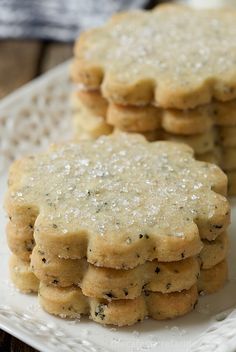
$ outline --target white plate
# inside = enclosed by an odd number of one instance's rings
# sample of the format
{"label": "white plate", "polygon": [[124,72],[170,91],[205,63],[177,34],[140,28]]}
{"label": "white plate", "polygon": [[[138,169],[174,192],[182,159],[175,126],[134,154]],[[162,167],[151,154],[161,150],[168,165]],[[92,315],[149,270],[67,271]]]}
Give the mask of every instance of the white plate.
{"label": "white plate", "polygon": [[[158,322],[150,319],[131,327],[116,329],[99,325],[86,318],[74,321],[63,320],[49,315],[41,310],[34,295],[25,295],[18,292],[9,281],[7,263],[9,255],[5,237],[5,228],[6,218],[3,211],[0,212],[0,228],[1,232],[0,243],[0,327],[41,351],[60,352],[72,351],[81,352],[109,351],[138,352],[170,351],[193,352],[230,352],[236,351],[236,236],[236,201],[232,206],[232,223],[230,229],[230,246],[229,255],[230,279],[225,288],[216,294],[199,298],[199,303],[195,311],[181,318],[170,321]],[[68,114],[63,114],[63,121],[57,120],[66,105],[66,98],[69,88],[67,76],[68,65],[66,64],[48,74],[28,87],[20,90],[0,104],[0,168],[5,168],[10,158],[41,147],[47,144],[49,140],[58,138],[68,125]],[[1,205],[6,186],[6,174],[0,178],[0,201]],[[35,123],[49,130],[45,134],[42,129],[35,128]],[[18,129],[21,119],[25,123],[24,128]],[[12,127],[15,123],[17,127],[13,132]],[[29,137],[26,141],[25,132]],[[6,116],[11,117],[6,120]]]}

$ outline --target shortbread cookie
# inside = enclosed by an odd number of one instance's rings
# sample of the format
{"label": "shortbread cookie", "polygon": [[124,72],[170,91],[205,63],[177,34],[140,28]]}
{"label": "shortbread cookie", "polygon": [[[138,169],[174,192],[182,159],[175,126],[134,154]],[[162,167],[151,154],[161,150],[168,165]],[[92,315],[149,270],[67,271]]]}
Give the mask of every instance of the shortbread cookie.
{"label": "shortbread cookie", "polygon": [[72,287],[66,288],[59,288],[42,284],[41,283],[39,291],[39,301],[44,309],[51,314],[58,315],[64,318],[73,318],[77,317],[81,314],[86,314],[90,313],[91,318],[95,321],[102,324],[111,324],[121,326],[128,325],[132,325],[137,322],[142,320],[147,316],[160,320],[172,318],[186,314],[193,309],[197,301],[198,296],[196,284],[191,289],[180,292],[171,293],[167,294],[148,292],[141,296],[132,300],[124,300],[110,301],[93,298],[89,298],[83,295],[81,289]]}
{"label": "shortbread cookie", "polygon": [[71,102],[72,107],[74,110],[81,109],[81,103],[91,111],[95,116],[99,116],[104,118],[105,120],[107,113],[108,103],[105,98],[103,98],[99,91],[94,90],[94,91],[79,90],[72,93]]}
{"label": "shortbread cookie", "polygon": [[232,10],[198,10],[178,5],[158,6],[154,11],[133,11],[121,16],[115,16],[103,27],[89,31],[81,35],[76,45],[75,50],[76,59],[72,68],[72,75],[75,81],[97,89],[101,86],[102,94],[110,101],[124,105],[137,105],[153,103],[165,108],[175,108],[182,109],[191,108],[208,103],[214,98],[221,101],[236,99],[236,70],[234,41],[236,33],[236,12]]}
{"label": "shortbread cookie", "polygon": [[215,164],[221,166],[222,156],[223,158],[221,148],[217,147],[215,147],[214,150],[203,154],[199,154],[195,155],[196,159],[202,161]]}
{"label": "shortbread cookie", "polygon": [[218,144],[226,148],[232,148],[232,147],[236,148],[236,126],[223,126],[218,129]]}
{"label": "shortbread cookie", "polygon": [[19,212],[19,214],[15,213],[14,216],[12,215],[9,216],[9,221],[6,228],[8,245],[11,251],[18,257],[24,261],[28,261],[31,253],[35,244],[33,236],[33,230],[36,214],[32,208],[27,209],[27,217],[24,218],[23,214]]}
{"label": "shortbread cookie", "polygon": [[29,262],[21,260],[17,256],[13,255],[10,258],[9,263],[9,267],[11,279],[14,284],[20,291],[25,293],[38,292],[39,285],[39,281],[35,275],[32,272],[29,266]]}
{"label": "shortbread cookie", "polygon": [[200,260],[201,264],[201,269],[209,269],[213,267],[224,260],[226,258],[228,247],[228,237],[227,233],[222,233],[221,235],[217,237],[214,241],[209,241],[205,240],[203,241],[204,245],[199,255]]}
{"label": "shortbread cookie", "polygon": [[219,126],[235,126],[236,124],[236,101],[234,98],[234,100],[223,102],[215,101],[209,106],[210,108],[210,113],[213,119],[215,124]]}
{"label": "shortbread cookie", "polygon": [[222,169],[228,171],[236,170],[236,148],[232,147],[233,148],[223,148],[222,151],[223,159],[222,157],[221,165]]}
{"label": "shortbread cookie", "polygon": [[11,168],[9,179],[9,189],[5,203],[8,214],[13,219],[17,218],[19,226],[26,223],[31,209],[35,209],[34,237],[37,244],[48,252],[66,258],[78,258],[87,257],[88,262],[100,266],[115,268],[131,268],[143,263],[147,260],[174,261],[197,255],[203,247],[200,238],[212,240],[225,230],[229,224],[230,218],[229,204],[225,197],[227,185],[226,175],[216,166],[194,160],[192,149],[185,145],[168,142],[148,142],[140,135],[117,134],[101,137],[95,141],[84,141],[80,143],[52,147],[48,152],[16,161]]}
{"label": "shortbread cookie", "polygon": [[132,106],[124,106],[120,105],[110,104],[108,108],[107,115],[107,122],[111,125],[124,131],[133,132],[144,132],[156,130],[161,128],[161,110],[154,107],[150,105],[142,109],[143,108]]}
{"label": "shortbread cookie", "polygon": [[[98,299],[85,296],[82,292],[80,288],[74,286],[63,288],[52,286],[41,283],[39,289],[39,301],[44,309],[51,314],[58,315],[62,318],[78,318],[82,314],[86,315],[90,314],[92,319],[97,322],[104,324],[112,324],[120,326],[127,325],[131,325],[142,320],[147,316],[160,320],[164,319],[173,318],[187,313],[195,307],[198,298],[196,285],[192,286],[189,290],[184,290],[181,292],[176,292],[164,294],[155,292],[146,291],[140,296],[134,299],[118,300]],[[29,268],[19,260],[20,271],[18,270],[19,274],[19,278],[14,282],[18,288],[24,292],[28,292],[28,288],[32,286],[32,278],[35,274],[28,272]],[[36,285],[32,291],[37,291],[39,281],[34,277]]]}
{"label": "shortbread cookie", "polygon": [[162,125],[165,130],[171,133],[180,134],[192,135],[193,134],[203,133],[208,130],[212,128],[212,125],[225,126],[236,126],[236,100],[232,100],[234,101],[220,102],[214,101],[210,104],[205,105],[197,107],[194,109],[185,110],[181,110],[173,109],[163,110],[162,117]]}
{"label": "shortbread cookie", "polygon": [[213,124],[213,120],[209,114],[201,113],[203,112],[196,110],[198,109],[193,110],[189,110],[183,111],[179,110],[175,110],[167,110],[163,112],[162,119],[162,126],[164,130],[170,133],[177,134],[185,135],[202,134],[212,129]]}
{"label": "shortbread cookie", "polygon": [[78,104],[83,103],[93,114],[107,118],[107,109],[109,105],[109,118],[114,126],[124,125],[128,113],[132,114],[132,120],[140,120],[142,117],[142,123],[145,127],[145,121],[149,119],[150,110],[153,116],[155,114],[161,116],[163,128],[172,133],[192,135],[193,134],[203,133],[207,131],[211,128],[212,124],[224,127],[230,126],[235,128],[236,122],[236,100],[221,102],[214,101],[209,104],[199,106],[193,109],[178,110],[176,109],[162,109],[151,105],[143,106],[118,105],[113,103],[109,103],[101,94],[99,91],[91,91],[82,90],[73,93],[72,102],[72,106],[76,108]]}
{"label": "shortbread cookie", "polygon": [[[160,129],[155,130],[146,132],[139,133],[142,135],[148,140],[146,141],[157,141],[162,139],[162,130]],[[114,129],[114,133],[119,131],[118,129]]]}
{"label": "shortbread cookie", "polygon": [[156,261],[148,262],[129,270],[120,270],[98,267],[87,263],[86,259],[64,259],[48,255],[36,246],[33,251],[31,258],[31,268],[40,281],[46,284],[64,287],[75,285],[80,287],[86,296],[110,299],[132,299],[138,297],[144,289],[152,291],[166,293],[180,291],[191,288],[197,282],[200,272],[199,261],[195,258],[189,258],[177,262],[165,263]]}
{"label": "shortbread cookie", "polygon": [[163,140],[167,140],[180,143],[185,143],[191,147],[194,150],[195,154],[202,154],[210,152],[214,150],[215,144],[215,134],[213,130],[212,130],[205,133],[188,136],[178,135],[163,132],[162,137]]}
{"label": "shortbread cookie", "polygon": [[229,195],[233,196],[236,195],[236,170],[234,171],[229,171],[227,172],[228,180],[228,189]]}
{"label": "shortbread cookie", "polygon": [[224,260],[223,261],[219,263],[213,267],[209,269],[201,270],[200,279],[199,277],[198,284],[198,289],[200,293],[205,294],[210,294],[218,291],[218,290],[222,288],[226,281],[228,276],[228,269],[227,262],[228,261]]}
{"label": "shortbread cookie", "polygon": [[93,139],[98,137],[102,135],[107,135],[111,133],[113,129],[104,119],[103,117],[95,115],[84,106],[80,103],[78,103],[76,112],[73,113],[73,119],[74,129],[75,131],[74,136],[76,140],[89,139]]}
{"label": "shortbread cookie", "polygon": [[[39,300],[43,308],[51,314],[58,315],[63,318],[76,318],[83,314],[90,314],[94,321],[104,324],[112,324],[120,326],[133,324],[149,316],[159,320],[176,317],[185,314],[193,309],[196,305],[198,296],[196,284],[189,289],[181,292],[166,293],[164,294],[145,290],[143,294],[135,299],[117,300],[92,298],[84,295],[80,288],[74,286],[63,288],[48,285],[41,283],[39,290]],[[198,283],[198,288],[202,294],[215,292],[221,288],[227,277],[227,263],[224,261],[211,269],[203,270]],[[14,257],[13,261],[16,259],[18,277],[15,281],[16,275],[13,275],[14,282],[17,287],[25,292],[33,291],[37,291],[38,281],[35,276],[34,286],[32,283],[32,278],[34,274],[29,272],[29,265]],[[10,270],[15,272],[15,266],[11,264]],[[211,279],[213,284],[211,286]]]}

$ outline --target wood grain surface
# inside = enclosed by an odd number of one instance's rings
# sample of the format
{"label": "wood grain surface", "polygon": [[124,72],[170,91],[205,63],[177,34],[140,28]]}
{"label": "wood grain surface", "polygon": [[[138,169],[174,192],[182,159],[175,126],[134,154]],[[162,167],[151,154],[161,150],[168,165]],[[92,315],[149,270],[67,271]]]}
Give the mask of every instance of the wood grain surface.
{"label": "wood grain surface", "polygon": [[72,44],[50,43],[44,43],[37,41],[26,41],[21,40],[19,41],[0,41],[0,99],[21,86],[30,81],[42,73],[48,70],[71,57],[73,45]]}

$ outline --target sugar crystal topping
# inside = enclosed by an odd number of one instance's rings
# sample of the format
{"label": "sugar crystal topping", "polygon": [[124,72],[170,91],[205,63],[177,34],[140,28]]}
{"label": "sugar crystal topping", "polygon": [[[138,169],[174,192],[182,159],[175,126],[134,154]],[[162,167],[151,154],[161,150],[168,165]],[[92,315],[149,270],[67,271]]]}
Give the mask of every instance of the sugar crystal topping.
{"label": "sugar crystal topping", "polygon": [[130,83],[130,80],[146,79],[157,80],[158,85],[169,83],[175,87],[181,87],[198,84],[208,78],[222,78],[222,75],[235,72],[236,66],[236,40],[236,11],[211,10],[207,11],[197,10],[192,10],[186,7],[168,6],[150,12],[140,11],[133,12],[121,17],[118,21],[112,21],[86,38],[86,49],[81,50],[78,45],[77,58],[84,57],[85,60],[98,63],[105,69],[107,74],[120,83]]}
{"label": "sugar crystal topping", "polygon": [[169,142],[161,142],[149,143],[143,137],[136,135],[119,134],[111,136],[104,136],[95,141],[84,141],[79,144],[70,144],[62,146],[54,147],[47,153],[40,154],[30,161],[27,167],[22,173],[21,181],[11,193],[13,201],[23,206],[37,206],[40,215],[46,223],[58,232],[64,234],[82,229],[96,235],[107,236],[117,235],[125,236],[127,244],[132,235],[148,237],[154,234],[167,234],[173,236],[183,237],[185,227],[197,217],[205,216],[214,217],[217,194],[211,190],[216,179],[215,172],[218,168],[212,165],[195,161],[192,156],[192,151],[188,146]]}

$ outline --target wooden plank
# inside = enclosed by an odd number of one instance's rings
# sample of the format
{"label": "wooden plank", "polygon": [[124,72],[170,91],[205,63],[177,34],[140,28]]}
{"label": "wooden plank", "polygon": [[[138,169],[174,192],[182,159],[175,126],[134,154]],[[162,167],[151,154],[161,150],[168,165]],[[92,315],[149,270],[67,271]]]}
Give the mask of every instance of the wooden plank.
{"label": "wooden plank", "polygon": [[63,62],[72,57],[73,53],[73,44],[57,43],[49,43],[45,45],[43,57],[41,62],[40,73],[45,72],[57,65]]}
{"label": "wooden plank", "polygon": [[41,43],[37,41],[25,41],[5,40],[0,42],[0,99],[6,95],[27,82],[34,78],[37,72],[38,63],[41,50]]}

